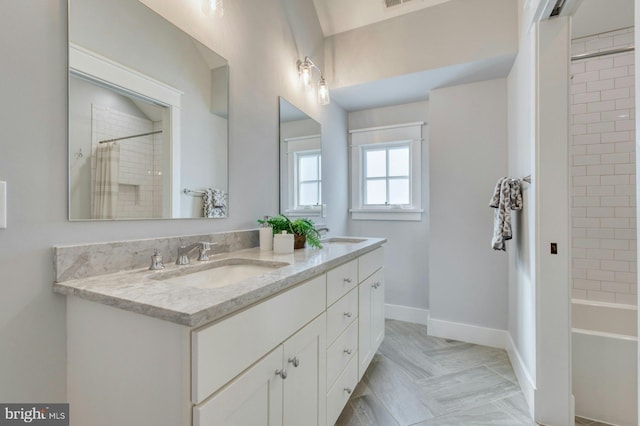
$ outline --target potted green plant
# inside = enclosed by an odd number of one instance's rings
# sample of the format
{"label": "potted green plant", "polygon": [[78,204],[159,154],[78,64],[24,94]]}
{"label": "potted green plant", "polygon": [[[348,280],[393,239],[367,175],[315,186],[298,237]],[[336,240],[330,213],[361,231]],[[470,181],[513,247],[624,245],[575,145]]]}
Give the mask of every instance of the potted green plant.
{"label": "potted green plant", "polygon": [[299,218],[292,221],[287,217],[283,215],[278,215],[265,219],[259,219],[258,223],[262,224],[267,223],[272,227],[274,234],[282,233],[282,231],[286,231],[294,235],[294,249],[304,248],[307,241],[310,247],[317,248],[321,248],[320,236],[319,232],[315,229],[313,221],[307,218]]}

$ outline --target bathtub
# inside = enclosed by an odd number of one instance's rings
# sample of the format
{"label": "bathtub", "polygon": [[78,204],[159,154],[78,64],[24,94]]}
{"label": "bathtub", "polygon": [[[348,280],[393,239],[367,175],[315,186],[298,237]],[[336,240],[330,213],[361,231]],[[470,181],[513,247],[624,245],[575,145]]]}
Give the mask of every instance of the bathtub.
{"label": "bathtub", "polygon": [[575,398],[575,415],[585,418],[620,426],[637,426],[637,306],[579,300],[573,299],[572,304],[572,358],[573,394]]}

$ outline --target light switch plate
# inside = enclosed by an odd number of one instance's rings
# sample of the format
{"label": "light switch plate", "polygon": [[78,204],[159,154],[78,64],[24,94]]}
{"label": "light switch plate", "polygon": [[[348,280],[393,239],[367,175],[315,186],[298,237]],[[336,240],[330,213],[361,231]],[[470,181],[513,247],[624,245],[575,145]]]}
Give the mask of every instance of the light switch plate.
{"label": "light switch plate", "polygon": [[7,186],[5,181],[0,181],[0,229],[6,229],[7,225],[7,207],[6,186]]}

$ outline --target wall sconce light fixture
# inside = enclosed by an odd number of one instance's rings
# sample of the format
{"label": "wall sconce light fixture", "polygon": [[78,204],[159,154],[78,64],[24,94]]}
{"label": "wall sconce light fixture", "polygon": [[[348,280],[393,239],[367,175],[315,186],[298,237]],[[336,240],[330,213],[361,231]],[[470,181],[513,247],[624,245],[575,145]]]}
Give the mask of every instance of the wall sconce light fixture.
{"label": "wall sconce light fixture", "polygon": [[303,87],[306,91],[310,91],[312,88],[312,70],[315,68],[320,74],[320,79],[317,84],[317,100],[320,105],[326,105],[330,103],[329,90],[328,85],[324,77],[322,72],[316,64],[306,55],[304,61],[298,60],[297,63],[298,73]]}
{"label": "wall sconce light fixture", "polygon": [[221,18],[224,14],[224,7],[223,0],[202,0],[202,10],[207,16],[211,16]]}

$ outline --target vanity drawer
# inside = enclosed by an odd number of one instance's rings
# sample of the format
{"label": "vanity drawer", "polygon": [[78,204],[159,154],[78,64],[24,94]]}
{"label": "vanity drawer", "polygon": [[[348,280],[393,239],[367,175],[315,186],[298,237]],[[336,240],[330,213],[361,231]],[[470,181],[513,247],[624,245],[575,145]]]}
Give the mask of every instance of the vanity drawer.
{"label": "vanity drawer", "polygon": [[331,345],[336,338],[353,322],[357,319],[358,313],[358,291],[356,287],[327,309],[327,344]]}
{"label": "vanity drawer", "polygon": [[339,299],[358,284],[358,260],[353,260],[337,267],[327,272],[327,306],[329,306]]}
{"label": "vanity drawer", "polygon": [[192,332],[192,402],[197,405],[214,392],[316,317],[325,311],[326,275],[323,274],[228,318]]}
{"label": "vanity drawer", "polygon": [[354,321],[347,329],[327,350],[327,386],[331,386],[335,381],[345,366],[353,357],[357,357],[358,341],[358,322]]}
{"label": "vanity drawer", "polygon": [[358,274],[359,282],[363,281],[383,266],[384,262],[384,251],[383,246],[373,251],[363,255],[358,259]]}
{"label": "vanity drawer", "polygon": [[351,394],[357,385],[358,381],[357,367],[358,365],[356,356],[349,361],[347,366],[334,385],[330,389],[327,394],[327,425],[334,425],[342,410],[348,401]]}

